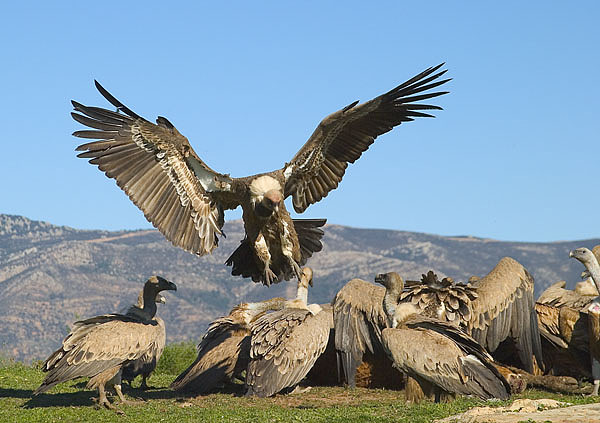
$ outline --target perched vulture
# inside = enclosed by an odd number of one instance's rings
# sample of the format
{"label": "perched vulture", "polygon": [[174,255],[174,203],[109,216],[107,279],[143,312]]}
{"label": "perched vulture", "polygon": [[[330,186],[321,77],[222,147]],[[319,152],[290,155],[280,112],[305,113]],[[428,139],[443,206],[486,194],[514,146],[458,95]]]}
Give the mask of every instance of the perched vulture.
{"label": "perched vulture", "polygon": [[250,337],[250,326],[252,322],[269,310],[277,310],[285,307],[285,300],[281,298],[274,298],[263,302],[239,304],[232,309],[228,316],[218,318],[210,324],[208,329],[198,346],[198,355],[195,361],[173,381],[170,387],[175,390],[188,392],[196,395],[203,394],[212,390],[222,383],[230,381],[245,371],[249,361]]}
{"label": "perched vulture", "polygon": [[[511,339],[514,343],[524,369],[533,372],[533,354],[541,364],[541,346],[533,297],[533,279],[521,265],[511,258],[503,258],[489,274],[471,284],[457,284],[447,277],[440,282],[434,273],[430,272],[419,282],[408,282],[404,291],[400,292],[397,302],[408,302],[414,305],[421,315],[457,324],[462,329],[490,352],[494,352],[503,341]],[[347,382],[352,387],[355,383],[355,375],[365,353],[381,355],[381,331],[386,327],[386,315],[381,305],[385,292],[384,288],[359,280],[352,280],[338,292],[333,302],[336,344]]]}
{"label": "perched vulture", "polygon": [[[592,374],[594,386],[592,395],[598,395],[600,384],[600,297],[596,297],[591,303],[587,309],[589,333],[589,347],[592,360]],[[583,263],[592,279],[598,291],[600,292],[600,265],[595,254],[587,248],[579,248],[570,252],[570,256],[578,260]]]}
{"label": "perched vulture", "polygon": [[423,315],[421,310],[411,302],[398,303],[398,298],[402,290],[402,279],[394,274],[381,274],[374,279],[385,286],[386,292],[383,304],[390,327],[382,330],[382,341],[384,349],[393,361],[395,367],[416,380],[426,395],[434,395],[437,403],[442,395],[451,395],[455,394],[474,395],[483,399],[499,398],[506,399],[510,396],[510,386],[493,364],[493,359],[480,344],[452,323]]}
{"label": "perched vulture", "polygon": [[[374,387],[378,385],[382,387],[389,387],[390,382],[396,384],[396,378],[390,377],[390,372],[396,372],[392,368],[392,363],[387,356],[383,348],[381,340],[381,331],[387,327],[387,318],[383,308],[383,302],[385,291],[383,287],[358,279],[352,279],[338,292],[332,302],[335,332],[335,344],[341,366],[340,372],[343,376],[345,382],[351,387]],[[378,379],[378,375],[384,376]]]}
{"label": "perched vulture", "polygon": [[61,348],[56,351],[45,361],[43,369],[47,374],[45,379],[32,395],[37,395],[46,391],[59,383],[82,377],[91,377],[87,384],[88,389],[98,389],[99,393],[98,403],[108,408],[113,408],[106,396],[105,385],[113,385],[121,401],[126,403],[121,390],[121,373],[123,367],[141,358],[157,349],[157,341],[161,336],[161,328],[154,318],[157,308],[155,300],[158,293],[164,290],[177,290],[176,285],[158,276],[152,276],[145,283],[143,293],[144,305],[142,309],[132,308],[131,313],[102,315],[76,322],[68,336],[63,340]]}
{"label": "perched vulture", "polygon": [[543,303],[538,301],[535,306],[537,315],[543,350],[544,367],[546,372],[558,376],[569,376],[588,379],[592,378],[590,350],[590,345],[588,313],[565,305],[559,306]]}
{"label": "perched vulture", "polygon": [[306,267],[298,284],[298,294],[295,302],[278,311],[262,316],[252,324],[250,359],[246,374],[247,395],[255,395],[261,397],[269,397],[287,388],[292,388],[301,382],[327,347],[330,331],[333,326],[332,310],[329,305],[320,306],[316,304],[307,305],[308,276],[312,279],[312,272]]}
{"label": "perched vulture", "polygon": [[75,110],[72,114],[74,120],[92,129],[76,131],[73,136],[97,140],[78,146],[79,156],[88,159],[116,183],[143,212],[146,218],[173,244],[199,256],[212,252],[217,246],[224,222],[224,210],[242,207],[246,237],[225,263],[233,267],[231,272],[267,285],[300,276],[300,268],[314,252],[321,251],[324,219],[292,220],[283,201],[291,195],[294,209],[299,213],[328,195],[341,181],[349,163],[354,163],[377,137],[416,117],[433,117],[425,110],[440,110],[438,106],[419,103],[447,92],[426,92],[448,81],[437,79],[446,72],[439,70],[441,65],[428,69],[388,92],[360,105],[356,101],[323,119],[306,143],[284,167],[274,171],[237,179],[214,171],[195,153],[187,139],[165,117],[158,117],[155,124],[139,116],[121,103],[96,82],[97,89],[116,108],[117,112],[72,102]]}
{"label": "perched vulture", "polygon": [[[166,344],[166,330],[164,321],[157,315],[153,318],[157,323],[160,330],[159,336],[156,339],[155,347],[139,359],[125,365],[122,369],[122,380],[131,383],[138,375],[142,375],[142,381],[139,389],[146,390],[150,388],[147,384],[147,379],[156,367]],[[127,311],[128,314],[136,313],[143,309],[144,303],[143,297],[144,291],[142,290],[139,295],[137,303],[131,306]],[[155,303],[166,304],[166,298],[160,294],[156,294]]]}

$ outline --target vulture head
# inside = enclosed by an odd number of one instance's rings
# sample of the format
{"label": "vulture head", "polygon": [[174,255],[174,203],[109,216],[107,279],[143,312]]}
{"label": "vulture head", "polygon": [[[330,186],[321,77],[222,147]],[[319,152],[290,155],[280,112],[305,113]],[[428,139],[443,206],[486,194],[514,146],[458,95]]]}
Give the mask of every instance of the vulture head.
{"label": "vulture head", "polygon": [[250,185],[250,189],[251,201],[256,215],[260,217],[266,218],[277,212],[284,198],[282,188],[279,182],[271,176],[263,175],[253,180]]}
{"label": "vulture head", "polygon": [[404,286],[404,281],[398,273],[394,272],[388,272],[390,273],[380,274],[376,275],[375,282],[380,284],[384,286],[386,290],[395,291],[399,292],[403,290]]}
{"label": "vulture head", "polygon": [[174,283],[167,280],[159,276],[152,276],[146,281],[145,285],[153,290],[158,294],[158,292],[166,290],[172,290],[176,291],[177,287]]}
{"label": "vulture head", "polygon": [[300,281],[303,287],[308,288],[309,284],[312,288],[313,284],[313,272],[311,268],[309,267],[304,267],[302,270],[301,279]]}
{"label": "vulture head", "polygon": [[569,256],[576,259],[582,263],[587,266],[588,265],[592,263],[595,258],[594,254],[588,248],[582,247],[584,248],[578,248],[571,251],[570,250]]}

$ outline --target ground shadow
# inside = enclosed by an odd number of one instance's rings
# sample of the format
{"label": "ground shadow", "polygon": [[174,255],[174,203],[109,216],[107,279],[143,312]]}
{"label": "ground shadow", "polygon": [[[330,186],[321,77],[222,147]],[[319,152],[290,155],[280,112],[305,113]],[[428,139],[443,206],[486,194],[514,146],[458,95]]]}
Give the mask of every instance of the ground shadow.
{"label": "ground shadow", "polygon": [[22,406],[25,408],[52,407],[86,406],[91,406],[95,404],[92,398],[94,394],[92,391],[81,391],[83,392],[65,393],[58,393],[54,394],[50,393],[43,393],[33,397]]}
{"label": "ground shadow", "polygon": [[12,389],[0,388],[0,398],[30,398],[32,395],[33,390],[17,389]]}

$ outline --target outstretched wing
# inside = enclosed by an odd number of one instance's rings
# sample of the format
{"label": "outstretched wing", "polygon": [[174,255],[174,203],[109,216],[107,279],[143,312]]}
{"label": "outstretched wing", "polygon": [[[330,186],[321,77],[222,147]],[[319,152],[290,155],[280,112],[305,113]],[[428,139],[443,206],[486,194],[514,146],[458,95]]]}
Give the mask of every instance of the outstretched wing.
{"label": "outstretched wing", "polygon": [[468,326],[471,332],[471,336],[484,346],[491,352],[495,351],[499,344],[507,338],[512,338],[515,342],[521,361],[527,371],[533,372],[533,355],[535,355],[538,365],[542,365],[542,356],[540,336],[538,328],[538,323],[533,296],[534,290],[534,279],[525,268],[515,260],[509,257],[503,257],[491,272],[476,283],[478,297],[472,301],[473,310],[471,321]]}
{"label": "outstretched wing", "polygon": [[98,140],[78,146],[76,150],[81,152],[78,157],[87,158],[109,177],[115,179],[117,184],[142,211],[147,219],[173,244],[197,255],[209,253],[217,246],[224,220],[224,210],[237,207],[239,203],[232,189],[232,179],[212,170],[196,155],[188,141],[166,118],[158,117],[156,125],[136,114],[117,100],[96,81],[97,88],[108,101],[117,108],[117,112],[95,107],[88,107],[72,100],[75,111],[71,115],[78,122],[93,129],[74,132],[73,136]]}
{"label": "outstretched wing", "polygon": [[386,93],[358,106],[357,101],[323,119],[309,139],[289,163],[284,167],[285,185],[285,197],[292,195],[294,209],[299,213],[303,212],[308,206],[319,201],[337,187],[343,176],[348,163],[354,163],[373,142],[377,136],[384,134],[403,122],[412,121],[416,117],[434,117],[421,110],[440,110],[439,106],[421,104],[416,102],[443,95],[448,92],[437,92],[414,95],[437,87],[449,80],[436,80],[447,71],[436,72],[443,64],[426,70]]}

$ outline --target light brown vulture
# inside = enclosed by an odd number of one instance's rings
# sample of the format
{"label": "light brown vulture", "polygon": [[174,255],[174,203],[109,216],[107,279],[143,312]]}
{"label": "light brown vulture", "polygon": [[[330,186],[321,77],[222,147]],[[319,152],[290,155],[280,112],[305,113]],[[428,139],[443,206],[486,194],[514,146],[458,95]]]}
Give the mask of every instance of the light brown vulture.
{"label": "light brown vulture", "polygon": [[349,163],[354,163],[377,137],[416,117],[432,117],[425,110],[437,110],[441,107],[419,103],[447,92],[426,92],[448,81],[437,79],[446,72],[439,70],[441,65],[428,69],[388,92],[360,105],[357,101],[324,118],[304,145],[291,160],[278,170],[242,178],[234,178],[213,170],[199,158],[186,138],[164,117],[158,117],[156,125],[139,116],[121,103],[96,82],[97,89],[116,108],[117,112],[72,102],[75,110],[72,114],[74,120],[92,129],[76,131],[73,136],[97,140],[78,146],[79,157],[87,158],[116,183],[143,212],[146,218],[173,244],[199,256],[209,253],[217,246],[224,222],[224,210],[242,206],[246,237],[225,263],[232,266],[232,275],[240,275],[268,285],[295,276],[300,278],[300,268],[313,253],[321,250],[324,219],[292,220],[283,201],[291,195],[294,209],[299,213],[328,195],[341,181]]}
{"label": "light brown vulture", "polygon": [[262,316],[253,323],[251,336],[250,359],[246,374],[247,396],[255,395],[261,397],[269,397],[287,388],[292,388],[301,382],[327,347],[330,331],[333,326],[332,308],[328,305],[320,306],[316,304],[307,305],[307,294],[308,282],[303,275],[298,284],[298,294],[295,302],[281,310]]}
{"label": "light brown vulture", "polygon": [[[424,276],[421,282],[408,282],[404,291],[399,294],[398,302],[409,302],[415,305],[423,316],[456,323],[492,354],[504,340],[513,340],[522,364],[528,372],[533,370],[533,354],[541,364],[541,347],[533,297],[533,279],[519,263],[510,258],[503,258],[490,273],[473,284],[458,284],[446,277],[440,282],[432,271]],[[381,331],[386,327],[384,311],[380,304],[386,291],[382,288],[360,280],[352,280],[338,292],[333,302],[336,339],[336,345],[348,384],[354,387],[356,370],[362,361],[364,353],[376,354],[381,350]]]}
{"label": "light brown vulture", "polygon": [[544,303],[537,301],[536,309],[544,354],[545,371],[556,376],[568,376],[588,379],[592,378],[591,366],[592,362],[590,355],[588,313],[564,305],[558,306]]}
{"label": "light brown vulture", "polygon": [[[594,386],[592,395],[598,395],[600,384],[600,297],[596,297],[590,304],[587,309],[589,333],[589,346],[592,359],[592,374]],[[598,291],[600,291],[600,265],[595,254],[587,248],[578,248],[570,252],[570,256],[578,260],[583,263],[592,279]]]}
{"label": "light brown vulture", "polygon": [[[151,389],[147,384],[147,379],[155,369],[166,344],[166,329],[164,321],[156,314],[153,319],[157,322],[159,329],[159,335],[156,339],[156,347],[145,354],[139,359],[125,365],[122,369],[122,374],[121,379],[130,383],[139,375],[143,376],[140,389],[144,390]],[[129,308],[127,311],[128,314],[136,313],[140,310],[143,310],[144,301],[143,300],[144,291],[142,290],[139,295],[137,303]],[[155,302],[161,304],[166,304],[166,298],[160,294],[156,295]]]}
{"label": "light brown vulture", "polygon": [[87,384],[88,389],[98,389],[99,394],[98,403],[108,408],[114,408],[106,398],[105,385],[113,385],[121,401],[126,402],[121,391],[121,374],[123,366],[135,361],[157,349],[157,341],[161,331],[157,322],[154,318],[157,308],[155,300],[158,293],[164,290],[176,290],[176,285],[159,276],[151,276],[144,285],[144,307],[127,314],[110,314],[98,316],[74,323],[72,330],[62,343],[62,347],[56,351],[44,362],[43,370],[48,373],[41,385],[34,391],[33,396],[43,393],[57,384],[81,377],[91,377]]}
{"label": "light brown vulture", "polygon": [[221,384],[230,381],[245,371],[249,361],[250,337],[250,325],[259,317],[269,310],[277,310],[285,307],[285,300],[281,298],[274,298],[266,301],[254,303],[242,303],[234,307],[227,316],[218,318],[210,324],[208,329],[198,346],[198,354],[196,360],[171,383],[171,388],[178,391],[183,391],[199,395],[211,391]]}
{"label": "light brown vulture", "polygon": [[442,395],[473,395],[483,399],[507,399],[510,394],[510,386],[493,364],[493,359],[482,346],[455,324],[435,318],[425,316],[414,303],[409,302],[397,303],[403,288],[402,279],[395,274],[387,274],[377,275],[375,281],[385,286],[386,290],[383,305],[390,326],[382,331],[382,345],[393,361],[395,367],[416,380],[426,395],[434,395],[437,403]]}

